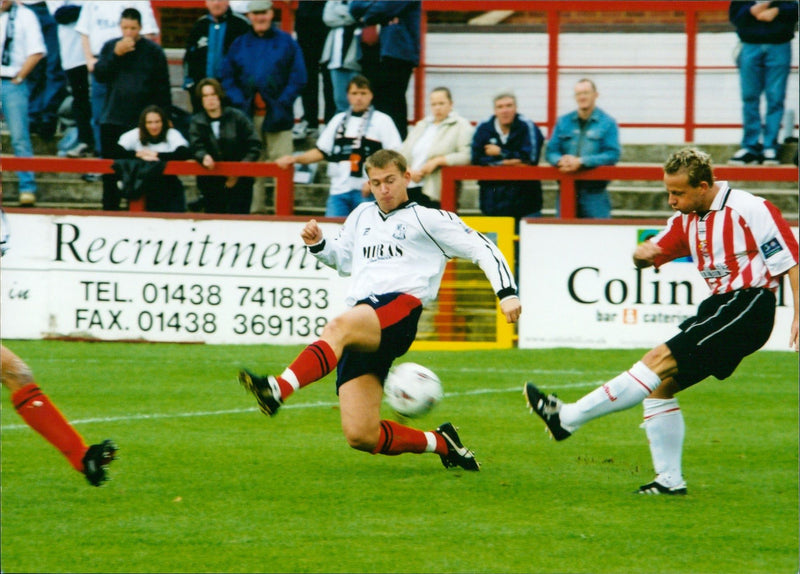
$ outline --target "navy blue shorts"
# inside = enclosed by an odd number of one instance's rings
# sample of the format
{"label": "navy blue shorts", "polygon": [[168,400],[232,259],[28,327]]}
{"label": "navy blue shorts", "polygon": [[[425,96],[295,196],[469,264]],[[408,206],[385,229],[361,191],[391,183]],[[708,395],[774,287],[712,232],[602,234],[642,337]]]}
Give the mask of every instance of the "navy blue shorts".
{"label": "navy blue shorts", "polygon": [[776,300],[774,293],[764,288],[749,288],[711,296],[700,304],[697,315],[686,320],[679,327],[682,331],[666,343],[677,362],[678,370],[675,380],[681,389],[685,389],[711,375],[721,380],[731,375],[744,357],[761,348],[769,339],[774,323]]}
{"label": "navy blue shorts", "polygon": [[381,328],[381,339],[378,350],[374,352],[362,352],[345,350],[337,365],[337,391],[346,382],[365,374],[375,374],[382,383],[386,377],[394,359],[406,353],[416,337],[418,323],[422,310],[422,302],[414,296],[402,293],[390,293],[361,299],[355,304],[367,304],[374,308],[378,316]]}

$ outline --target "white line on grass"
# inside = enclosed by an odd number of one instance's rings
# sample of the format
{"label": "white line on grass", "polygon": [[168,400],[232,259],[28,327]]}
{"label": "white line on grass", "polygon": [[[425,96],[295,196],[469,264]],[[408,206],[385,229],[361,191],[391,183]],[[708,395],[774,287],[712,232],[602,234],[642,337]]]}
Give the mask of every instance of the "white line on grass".
{"label": "white line on grass", "polygon": [[[81,419],[70,421],[72,425],[161,419],[174,419],[248,413],[259,411],[255,406],[247,408],[210,411],[201,411],[181,413],[146,413],[109,417],[100,417]],[[506,393],[521,393],[522,387],[516,386],[512,388],[494,389],[488,388],[457,392],[445,393],[445,397],[451,397]],[[283,409],[331,408],[337,406],[339,402],[315,402],[313,403],[296,403],[282,406]],[[558,385],[554,388],[561,389],[591,387],[597,386],[605,381],[593,381]],[[8,431],[29,428],[24,424],[11,424],[1,426],[1,431]]]}

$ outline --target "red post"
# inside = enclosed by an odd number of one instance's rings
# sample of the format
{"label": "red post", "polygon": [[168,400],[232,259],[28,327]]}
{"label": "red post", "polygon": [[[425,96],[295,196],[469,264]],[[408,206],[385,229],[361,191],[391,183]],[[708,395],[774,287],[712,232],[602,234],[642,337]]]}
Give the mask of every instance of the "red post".
{"label": "red post", "polygon": [[697,69],[696,53],[697,41],[697,24],[698,14],[696,10],[687,7],[685,15],[686,21],[686,34],[687,38],[686,51],[685,96],[684,141],[689,142],[694,141],[695,116],[695,84]]}

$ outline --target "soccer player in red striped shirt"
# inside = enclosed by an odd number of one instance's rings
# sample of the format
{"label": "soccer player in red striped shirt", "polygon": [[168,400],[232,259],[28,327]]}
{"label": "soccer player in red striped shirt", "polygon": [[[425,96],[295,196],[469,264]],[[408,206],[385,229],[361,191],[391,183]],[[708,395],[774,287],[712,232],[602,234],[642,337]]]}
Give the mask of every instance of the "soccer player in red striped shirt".
{"label": "soccer player in red striped shirt", "polygon": [[681,458],[685,427],[676,394],[711,375],[723,380],[731,375],[744,357],[756,351],[766,343],[773,329],[776,304],[776,293],[784,275],[788,276],[793,296],[794,316],[791,327],[789,345],[798,351],[798,243],[789,226],[776,207],[768,201],[741,190],[733,189],[724,181],[714,182],[710,155],[689,147],[673,154],[664,165],[664,179],[670,207],[676,211],[661,233],[637,246],[632,258],[636,267],[660,266],[679,257],[692,256],[712,295],[701,303],[696,315],[683,322],[677,335],[650,351],[630,369],[573,403],[564,403],[553,394],[544,394],[530,382],[524,386],[529,408],[543,419],[556,441],[565,439],[590,420],[643,403],[644,421],[656,475],[653,481],[638,488],[641,494],[683,495],[688,491],[682,475]]}

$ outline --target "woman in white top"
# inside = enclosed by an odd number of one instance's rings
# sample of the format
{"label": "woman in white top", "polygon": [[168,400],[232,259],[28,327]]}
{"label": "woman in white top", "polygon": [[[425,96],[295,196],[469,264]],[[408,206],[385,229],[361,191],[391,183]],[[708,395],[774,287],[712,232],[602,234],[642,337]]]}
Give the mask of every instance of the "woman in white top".
{"label": "woman in white top", "polygon": [[407,159],[411,176],[408,192],[409,198],[424,206],[439,208],[441,197],[441,167],[452,165],[465,165],[470,163],[471,153],[471,142],[474,130],[470,122],[453,110],[453,102],[450,90],[445,87],[437,87],[430,94],[431,115],[424,118],[416,124],[403,143],[401,152]]}
{"label": "woman in white top", "polygon": [[[177,129],[171,127],[169,118],[164,110],[158,106],[153,105],[145,108],[140,115],[139,126],[122,134],[117,143],[124,151],[123,158],[136,158],[150,162],[160,161],[185,160],[190,158],[189,143]],[[162,175],[149,182],[144,191],[147,211],[174,212],[186,212],[185,194],[183,184],[176,175]]]}

